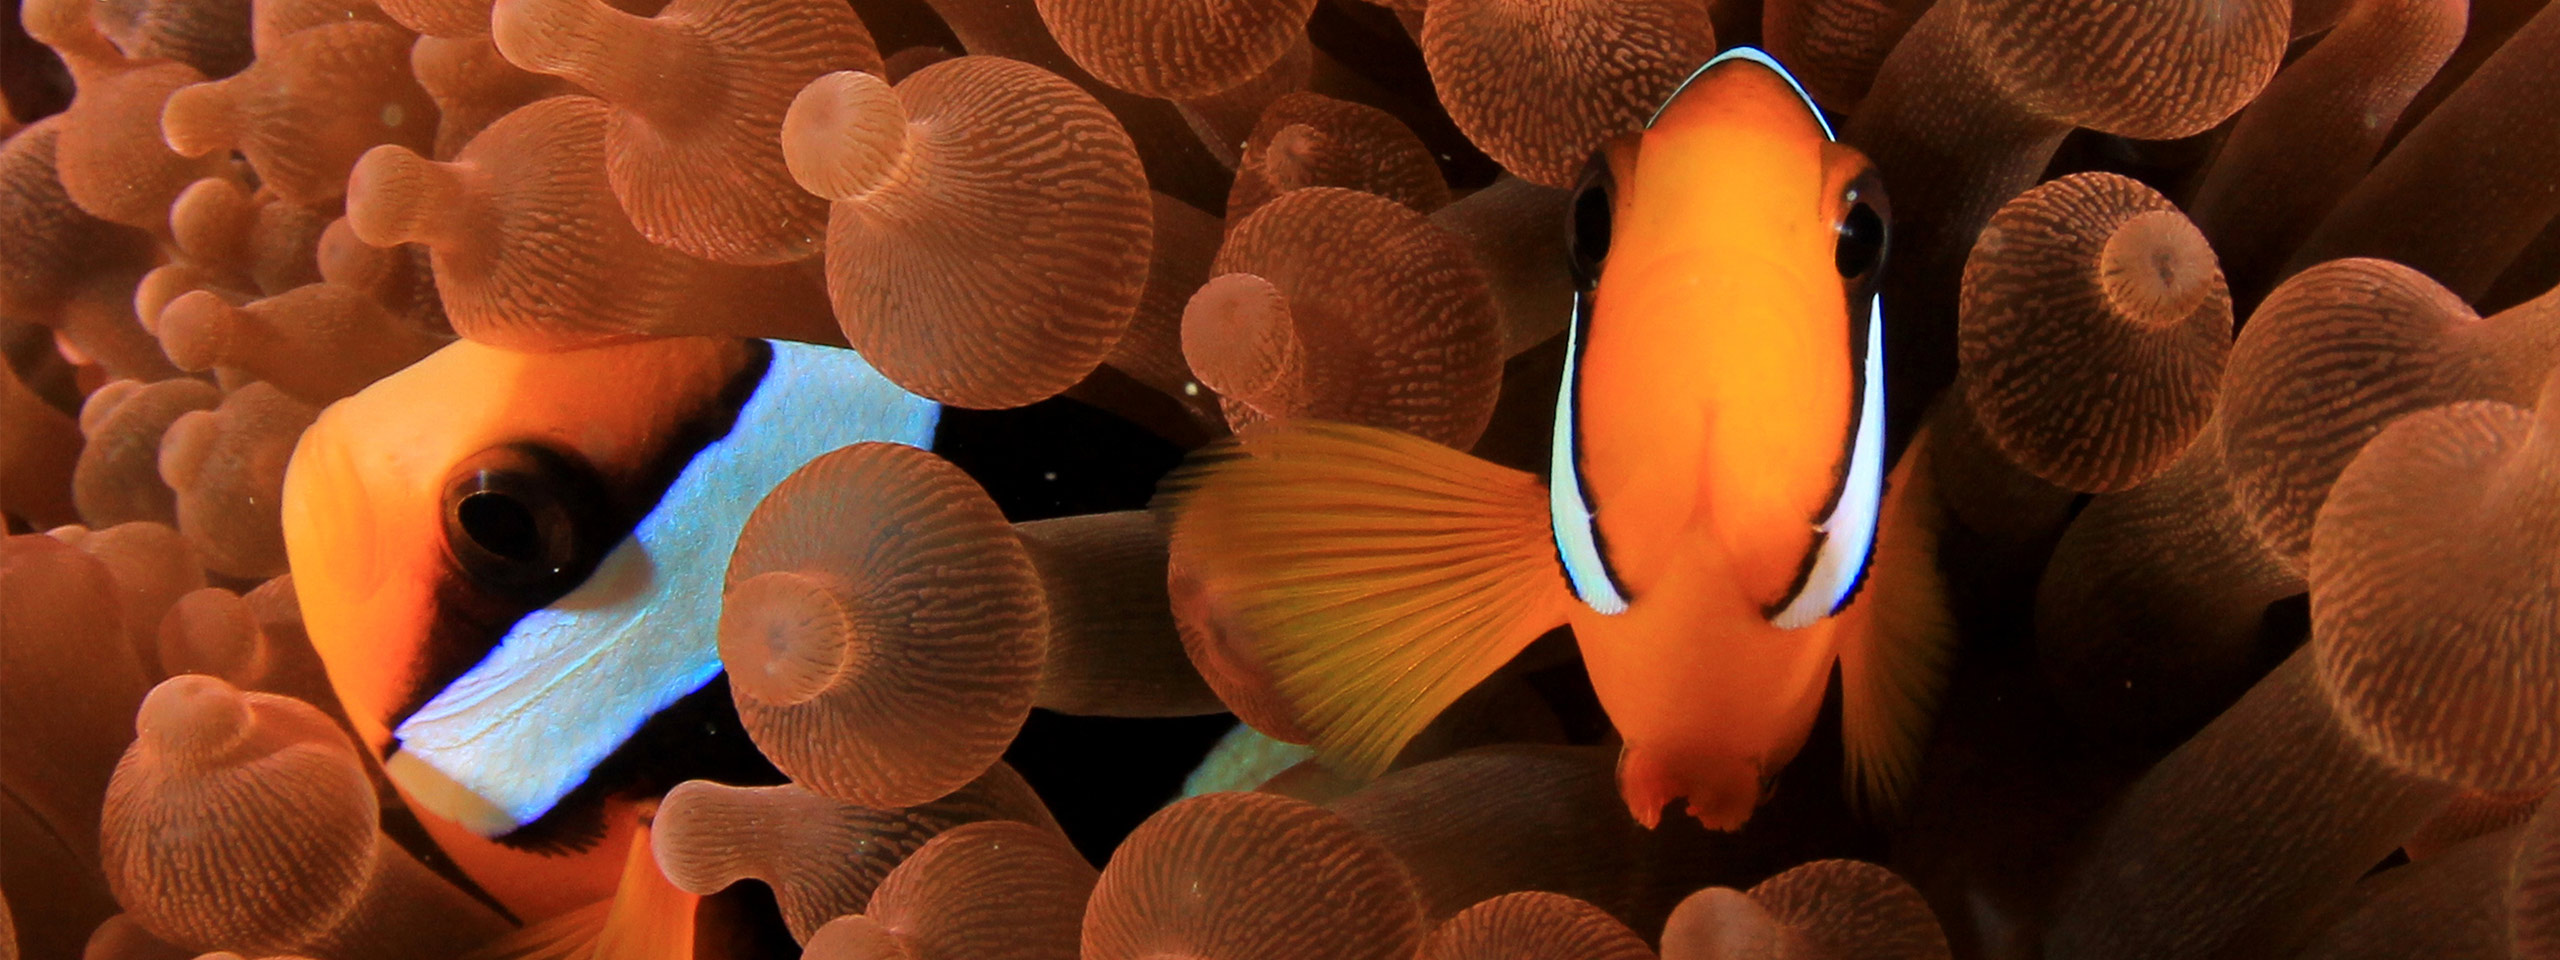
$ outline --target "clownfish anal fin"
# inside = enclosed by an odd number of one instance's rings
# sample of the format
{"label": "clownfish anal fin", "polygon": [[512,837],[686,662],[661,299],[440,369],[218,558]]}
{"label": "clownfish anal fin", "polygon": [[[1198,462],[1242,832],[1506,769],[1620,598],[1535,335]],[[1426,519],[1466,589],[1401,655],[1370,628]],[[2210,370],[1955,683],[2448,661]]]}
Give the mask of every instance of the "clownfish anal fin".
{"label": "clownfish anal fin", "polygon": [[1848,788],[1857,804],[1879,814],[1896,808],[1915,781],[1957,638],[1936,559],[1941,511],[1928,473],[1925,436],[1915,438],[1886,484],[1873,561],[1864,587],[1838,616],[1836,640],[1843,688],[1843,732]]}
{"label": "clownfish anal fin", "polygon": [[1169,518],[1176,603],[1192,658],[1247,719],[1281,737],[1304,736],[1328,762],[1356,776],[1382,773],[1405,743],[1454,701],[1563,619],[1571,602],[1551,542],[1547,491],[1536,478],[1400,432],[1339,424],[1297,421],[1254,428],[1198,454],[1160,488],[1156,508]]}

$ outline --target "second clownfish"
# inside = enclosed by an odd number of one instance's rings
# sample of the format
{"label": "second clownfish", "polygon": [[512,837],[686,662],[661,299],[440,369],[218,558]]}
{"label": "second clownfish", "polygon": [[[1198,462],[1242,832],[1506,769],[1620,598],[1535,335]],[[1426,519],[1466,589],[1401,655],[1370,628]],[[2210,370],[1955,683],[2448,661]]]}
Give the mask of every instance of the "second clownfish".
{"label": "second clownfish", "polygon": [[1650,827],[1674,800],[1709,828],[1738,829],[1809,733],[1836,661],[1843,681],[1843,731],[1854,784],[1871,800],[1890,800],[1910,783],[1951,638],[1933,565],[1934,535],[1913,503],[1911,457],[1886,481],[1880,277],[1890,216],[1874,165],[1834,136],[1801,87],[1767,54],[1739,47],[1697,70],[1642,131],[1608,145],[1594,161],[1574,202],[1570,242],[1577,293],[1547,482],[1396,431],[1307,421],[1252,429],[1196,458],[1164,486],[1159,505],[1172,519],[1173,591],[1196,660],[1245,719],[1359,774],[1377,773],[1440,711],[1554,626],[1571,624],[1599,699],[1623,738],[1618,780],[1632,815]]}
{"label": "second clownfish", "polygon": [[766,492],[808,460],[844,444],[876,440],[930,445],[945,420],[940,406],[897,388],[850,350],[784,342],[678,337],[551,353],[521,353],[461,340],[329,407],[299,441],[283,483],[282,526],[305,626],[353,727],[442,852],[497,904],[530,921],[608,898],[637,879],[662,885],[643,845],[638,862],[629,853],[649,801],[685,777],[779,781],[748,742],[723,684],[715,634],[727,561],[748,515]]}

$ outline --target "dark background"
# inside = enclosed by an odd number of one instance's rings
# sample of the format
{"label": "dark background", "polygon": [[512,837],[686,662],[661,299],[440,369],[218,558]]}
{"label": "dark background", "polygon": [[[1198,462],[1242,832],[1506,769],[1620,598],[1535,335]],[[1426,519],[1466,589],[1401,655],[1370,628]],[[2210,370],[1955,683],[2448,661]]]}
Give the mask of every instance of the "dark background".
{"label": "dark background", "polygon": [[[935,440],[936,451],[978,479],[1011,520],[1022,521],[1145,507],[1157,479],[1179,462],[1183,453],[1172,444],[1117,417],[1073,399],[1059,398],[1008,411],[946,410]],[[1123,836],[1178,792],[1184,779],[1235,721],[1226,714],[1187,718],[1137,719],[1066,716],[1037,708],[1004,758],[1037,789],[1081,852],[1101,864]]]}

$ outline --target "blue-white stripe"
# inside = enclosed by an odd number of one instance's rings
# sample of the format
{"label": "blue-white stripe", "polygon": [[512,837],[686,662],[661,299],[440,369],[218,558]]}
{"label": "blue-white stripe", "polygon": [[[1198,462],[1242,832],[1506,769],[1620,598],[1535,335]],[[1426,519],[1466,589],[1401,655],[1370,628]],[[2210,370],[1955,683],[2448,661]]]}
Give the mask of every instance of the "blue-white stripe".
{"label": "blue-white stripe", "polygon": [[474,823],[474,829],[492,836],[510,831],[548,812],[649,718],[709,683],[721,670],[715,633],[728,559],[746,519],[765,494],[807,461],[839,447],[869,440],[929,446],[940,408],[891,384],[851,350],[775,341],[771,364],[724,437],[697,452],[651,511],[580,586],[550,606],[520,619],[488,656],[397,727],[403,763],[422,763],[493,806],[513,823]]}
{"label": "blue-white stripe", "polygon": [[1611,574],[1601,553],[1592,509],[1587,501],[1579,458],[1576,402],[1583,321],[1588,303],[1578,292],[1574,300],[1575,321],[1569,324],[1567,354],[1552,432],[1549,488],[1551,527],[1570,584],[1578,599],[1603,616],[1625,613],[1629,602]]}
{"label": "blue-white stripe", "polygon": [[1769,618],[1772,625],[1788,629],[1804,627],[1836,612],[1854,593],[1872,555],[1882,496],[1884,468],[1884,378],[1880,296],[1870,303],[1858,418],[1842,489],[1830,512],[1816,524],[1820,534],[1819,549],[1802,587]]}

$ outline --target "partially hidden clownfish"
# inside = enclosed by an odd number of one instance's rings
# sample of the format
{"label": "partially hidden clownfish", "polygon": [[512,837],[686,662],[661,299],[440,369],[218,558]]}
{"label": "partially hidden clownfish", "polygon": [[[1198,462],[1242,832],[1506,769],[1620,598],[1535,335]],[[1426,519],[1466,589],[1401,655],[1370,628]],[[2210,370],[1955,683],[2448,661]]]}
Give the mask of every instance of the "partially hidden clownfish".
{"label": "partially hidden clownfish", "polygon": [[1245,718],[1358,774],[1377,773],[1435,715],[1549,629],[1570,623],[1599,700],[1624,740],[1617,777],[1632,816],[1650,827],[1674,800],[1710,829],[1740,828],[1810,732],[1836,662],[1843,680],[1843,729],[1852,785],[1870,800],[1889,800],[1912,780],[1951,638],[1911,456],[1886,480],[1880,275],[1890,214],[1873,164],[1840,142],[1792,76],[1761,51],[1736,47],[1697,69],[1643,129],[1603,148],[1573,200],[1570,241],[1576,296],[1547,481],[1391,430],[1319,422],[1277,423],[1204,450],[1160,488],[1158,508],[1172,519],[1172,588],[1195,660]]}
{"label": "partially hidden clownfish", "polygon": [[300,440],[287,470],[282,507],[287,551],[307,629],[355,730],[460,872],[520,918],[535,920],[613,896],[626,874],[655,876],[645,850],[632,850],[639,806],[683,777],[773,777],[740,728],[721,677],[715,630],[728,559],[747,517],[767,491],[818,454],[861,441],[931,445],[942,409],[890,383],[850,350],[784,342],[669,338],[552,354],[522,354],[461,340],[327,408]]}

